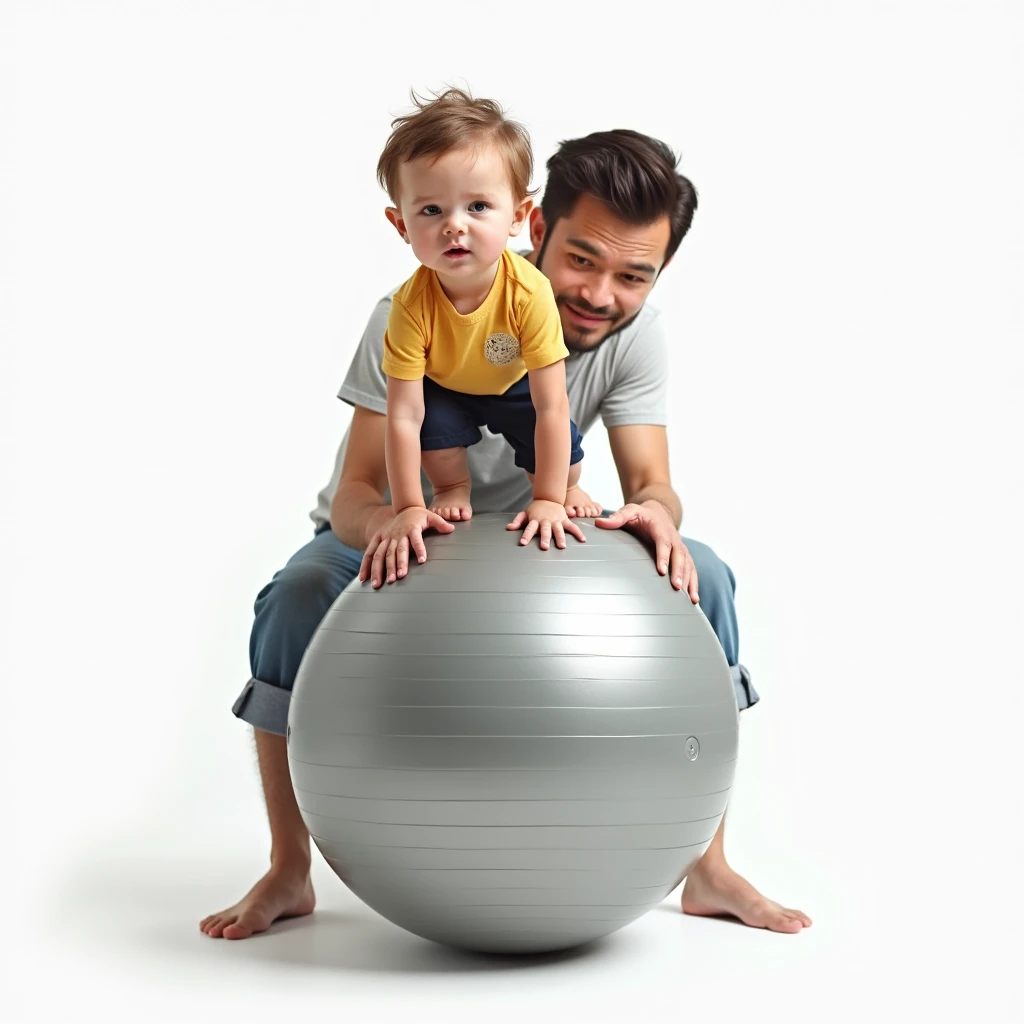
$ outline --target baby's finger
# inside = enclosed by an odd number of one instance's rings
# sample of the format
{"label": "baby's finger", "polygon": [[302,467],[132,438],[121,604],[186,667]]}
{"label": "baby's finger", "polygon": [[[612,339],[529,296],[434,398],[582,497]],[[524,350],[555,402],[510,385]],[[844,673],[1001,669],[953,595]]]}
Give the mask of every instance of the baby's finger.
{"label": "baby's finger", "polygon": [[581,542],[586,542],[585,536],[580,526],[574,522],[567,522],[563,524],[565,531],[569,533]]}
{"label": "baby's finger", "polygon": [[372,578],[371,583],[373,588],[378,588],[383,584],[384,563],[387,547],[387,540],[382,538],[375,551],[373,556],[372,569]]}
{"label": "baby's finger", "polygon": [[427,559],[427,554],[421,531],[415,527],[411,534],[410,539],[412,549],[416,556],[419,563],[424,563]]}
{"label": "baby's finger", "polygon": [[396,578],[400,579],[406,576],[408,572],[409,552],[409,540],[408,536],[402,536],[398,542],[396,552]]}
{"label": "baby's finger", "polygon": [[542,550],[548,550],[550,545],[552,530],[552,525],[550,520],[544,519],[540,525],[540,546]]}
{"label": "baby's finger", "polygon": [[392,539],[388,545],[386,555],[386,580],[388,584],[393,583],[396,578],[396,561],[397,539]]}

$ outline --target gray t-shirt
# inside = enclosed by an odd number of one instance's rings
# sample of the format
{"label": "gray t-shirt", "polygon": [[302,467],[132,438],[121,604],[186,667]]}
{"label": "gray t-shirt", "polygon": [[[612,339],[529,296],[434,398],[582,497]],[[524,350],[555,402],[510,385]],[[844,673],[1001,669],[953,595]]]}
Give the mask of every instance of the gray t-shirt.
{"label": "gray t-shirt", "polygon": [[[638,424],[667,425],[668,361],[662,314],[646,302],[634,322],[591,352],[571,354],[566,363],[567,389],[572,419],[585,437],[599,415],[605,427]],[[503,437],[481,427],[482,440],[468,449],[469,467],[473,483],[472,504],[477,512],[517,512],[527,507],[532,492],[525,473],[515,466],[512,449]],[[381,366],[389,308],[397,286],[376,304],[337,397],[347,403],[385,414],[387,385]],[[310,516],[317,528],[329,522],[331,500],[337,488],[349,436],[347,429],[336,456],[333,473]],[[429,483],[423,477],[424,497],[430,501]]]}

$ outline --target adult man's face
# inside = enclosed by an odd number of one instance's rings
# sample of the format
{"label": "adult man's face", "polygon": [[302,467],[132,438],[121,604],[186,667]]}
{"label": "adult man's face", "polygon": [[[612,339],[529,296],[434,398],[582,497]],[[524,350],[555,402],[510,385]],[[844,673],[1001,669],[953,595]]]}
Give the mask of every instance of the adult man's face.
{"label": "adult man's face", "polygon": [[568,217],[560,218],[548,232],[539,207],[532,212],[530,227],[533,255],[538,267],[550,281],[558,304],[566,346],[572,352],[589,352],[632,321],[639,312],[664,264],[664,255],[670,239],[671,227],[668,215],[650,225],[639,226],[623,222],[606,206],[591,195],[583,194]]}

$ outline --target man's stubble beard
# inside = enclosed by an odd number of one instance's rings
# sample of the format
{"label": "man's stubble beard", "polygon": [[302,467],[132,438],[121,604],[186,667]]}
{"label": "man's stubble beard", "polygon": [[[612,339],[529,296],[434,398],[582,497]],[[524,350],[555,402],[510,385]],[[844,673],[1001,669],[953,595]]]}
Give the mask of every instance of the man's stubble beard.
{"label": "man's stubble beard", "polygon": [[[643,307],[642,304],[635,314],[613,328],[597,341],[591,342],[582,337],[575,337],[570,334],[563,319],[562,323],[564,343],[571,354],[582,354],[595,351],[603,344],[628,327],[635,321]],[[548,230],[536,257],[535,265],[546,278],[543,269],[543,262],[551,232]],[[560,308],[563,303],[563,298],[556,296],[556,301]]]}

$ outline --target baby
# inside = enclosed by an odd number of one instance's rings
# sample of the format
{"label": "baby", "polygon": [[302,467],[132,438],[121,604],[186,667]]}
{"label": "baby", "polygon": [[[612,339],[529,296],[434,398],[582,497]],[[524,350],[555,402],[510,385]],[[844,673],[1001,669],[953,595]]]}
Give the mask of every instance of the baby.
{"label": "baby", "polygon": [[385,210],[388,218],[422,265],[394,295],[387,328],[382,368],[387,377],[386,463],[395,517],[385,534],[392,545],[412,545],[423,561],[421,530],[430,525],[421,488],[421,466],[434,489],[430,511],[448,521],[468,520],[473,513],[466,447],[480,441],[480,425],[504,436],[515,452],[515,464],[528,473],[533,492],[523,544],[539,531],[545,548],[552,530],[561,547],[565,528],[582,541],[583,535],[568,515],[599,516],[602,509],[578,487],[583,454],[580,433],[570,419],[564,360],[570,354],[563,341],[560,316],[549,281],[527,260],[507,248],[508,237],[519,235],[531,208],[532,151],[525,128],[505,118],[498,104],[452,88],[427,103],[414,98],[418,110],[393,122],[393,131],[378,162],[378,179],[394,205]]}

